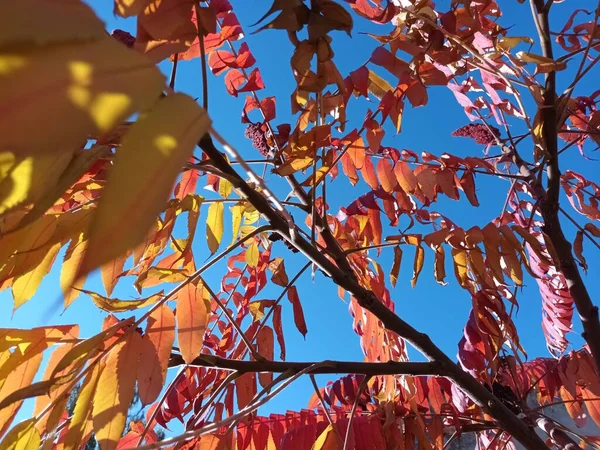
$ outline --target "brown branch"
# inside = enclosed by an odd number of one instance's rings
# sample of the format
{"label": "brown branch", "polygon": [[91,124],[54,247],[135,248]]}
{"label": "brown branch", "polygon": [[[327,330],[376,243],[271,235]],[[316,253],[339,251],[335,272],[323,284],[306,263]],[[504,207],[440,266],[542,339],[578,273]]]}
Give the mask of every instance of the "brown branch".
{"label": "brown branch", "polygon": [[[399,335],[410,343],[423,354],[440,366],[442,375],[453,381],[488,414],[496,419],[500,427],[511,434],[528,449],[547,450],[544,442],[520,419],[474,378],[465,372],[433,343],[429,336],[416,330],[388,308],[370,291],[361,286],[353,272],[348,270],[343,270],[335,264],[330,259],[297,233],[291,236],[287,222],[269,203],[262,195],[248,185],[227,162],[221,153],[215,147],[210,136],[206,135],[199,141],[199,146],[209,157],[217,168],[232,178],[238,177],[234,185],[270,223],[274,230],[314,263],[339,286],[352,294],[360,305],[375,315],[387,329]],[[345,255],[337,255],[339,261],[345,260]]]}
{"label": "brown branch", "polygon": [[[223,358],[212,355],[200,355],[187,365],[194,366],[215,368],[243,373],[261,372],[278,373],[283,373],[290,370],[296,372],[302,371],[314,365],[314,368],[305,373],[316,374],[362,374],[367,376],[386,375],[399,375],[424,376],[432,375],[441,376],[441,366],[435,362],[397,362],[391,361],[383,363],[333,361],[326,361],[326,364],[318,365],[321,363],[309,362],[272,361],[267,360],[257,361],[230,359]],[[171,354],[169,367],[174,367],[186,364],[180,354]]]}
{"label": "brown branch", "polygon": [[[596,369],[600,371],[600,323],[598,313],[598,307],[594,305],[589,294],[573,256],[571,244],[564,234],[559,217],[560,172],[558,157],[558,123],[556,88],[556,72],[547,73],[543,96],[544,102],[540,112],[543,125],[542,130],[542,141],[548,159],[546,168],[547,182],[546,192],[541,201],[540,208],[544,222],[543,230],[554,248],[559,259],[555,264],[565,277],[569,291],[572,297],[583,326],[582,336],[589,346],[595,363]],[[549,31],[548,11],[544,7],[544,0],[530,0],[535,17],[542,49],[543,56],[554,60]]]}

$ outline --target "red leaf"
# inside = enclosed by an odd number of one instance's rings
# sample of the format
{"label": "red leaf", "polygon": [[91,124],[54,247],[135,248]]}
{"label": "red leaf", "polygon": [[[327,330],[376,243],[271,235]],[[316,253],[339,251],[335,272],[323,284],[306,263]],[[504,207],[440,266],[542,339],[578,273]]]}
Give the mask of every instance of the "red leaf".
{"label": "red leaf", "polygon": [[292,303],[293,309],[294,321],[297,328],[300,333],[304,336],[307,334],[307,329],[306,325],[303,311],[298,295],[296,287],[292,286],[287,292],[288,300]]}
{"label": "red leaf", "polygon": [[473,174],[466,170],[460,180],[461,187],[468,199],[470,203],[474,206],[480,206],[475,192],[475,187]]}

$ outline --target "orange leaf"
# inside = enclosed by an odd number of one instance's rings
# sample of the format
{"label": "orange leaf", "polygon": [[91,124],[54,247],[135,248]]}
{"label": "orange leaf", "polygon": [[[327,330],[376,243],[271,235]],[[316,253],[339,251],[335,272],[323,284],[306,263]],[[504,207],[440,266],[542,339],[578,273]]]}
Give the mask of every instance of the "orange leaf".
{"label": "orange leaf", "polygon": [[117,343],[109,353],[106,361],[106,365],[99,378],[96,393],[93,400],[92,417],[96,439],[103,450],[115,450],[124,430],[129,406],[133,397],[136,378],[139,361],[142,337],[136,330],[131,330],[121,342]]}
{"label": "orange leaf", "polygon": [[401,265],[402,253],[403,255],[402,249],[397,245],[394,249],[394,256],[393,265],[390,274],[390,278],[391,284],[395,287],[397,282]]}
{"label": "orange leaf", "polygon": [[[34,377],[40,365],[42,358],[41,352],[19,365],[9,376],[0,390],[0,400],[2,400],[11,393],[32,383]],[[21,406],[23,402],[22,400],[13,403],[0,411],[0,435],[4,434],[10,425]]]}
{"label": "orange leaf", "polygon": [[128,256],[121,256],[116,258],[101,267],[101,274],[102,280],[107,296],[110,297],[114,288],[117,283],[119,277],[123,271],[125,262]]}
{"label": "orange leaf", "polygon": [[413,173],[410,168],[406,163],[402,161],[398,161],[394,168],[394,172],[398,182],[400,186],[405,193],[413,193],[418,185],[417,179]]}
{"label": "orange leaf", "polygon": [[83,277],[75,281],[75,277],[84,254],[87,243],[87,236],[82,232],[77,237],[72,239],[66,251],[60,274],[60,283],[63,293],[65,310],[80,294],[80,289],[82,289],[86,278]]}
{"label": "orange leaf", "polygon": [[57,364],[52,374],[52,377],[73,364],[77,364],[80,362],[88,359],[95,355],[97,351],[102,350],[107,340],[114,336],[121,329],[130,325],[133,323],[133,319],[126,319],[128,320],[119,321],[108,327],[96,335],[81,342],[68,351],[62,359]]}
{"label": "orange leaf", "polygon": [[398,184],[397,180],[394,173],[394,169],[391,163],[386,159],[381,159],[377,165],[377,174],[380,182],[384,190],[389,193],[393,192]]}
{"label": "orange leaf", "polygon": [[366,156],[366,146],[362,137],[360,137],[348,145],[347,154],[350,158],[355,168],[359,170],[362,170]]}
{"label": "orange leaf", "polygon": [[256,386],[256,374],[252,372],[253,373],[245,373],[235,380],[236,394],[238,408],[241,409],[247,406],[256,394],[257,393]]}
{"label": "orange leaf", "polygon": [[[58,363],[74,345],[72,343],[57,347],[53,352],[48,362],[45,370],[43,380],[50,380],[55,368]],[[37,397],[33,413],[35,415],[39,414],[52,400],[56,398],[68,387],[65,385],[53,392],[49,396]],[[65,371],[56,374],[58,376],[65,375]],[[73,333],[76,337],[78,331]]]}
{"label": "orange leaf", "polygon": [[211,310],[211,302],[207,299],[205,290],[201,285],[197,286],[191,283],[188,283],[178,292],[176,313],[177,325],[177,337],[180,350],[185,363],[189,363],[198,356],[203,345],[204,334]]}
{"label": "orange leaf", "polygon": [[[257,337],[258,350],[259,354],[268,360],[273,360],[274,354],[274,336],[273,329],[268,326],[263,326],[260,330]],[[259,373],[259,381],[262,387],[265,388],[272,382],[273,378],[273,373]]]}
{"label": "orange leaf", "polygon": [[434,171],[424,166],[417,167],[416,176],[420,190],[422,191],[426,198],[430,200],[434,200],[436,195],[436,177]]}
{"label": "orange leaf", "polygon": [[377,177],[375,173],[374,167],[370,157],[365,157],[363,167],[361,168],[361,172],[364,179],[371,189],[376,189],[379,187],[379,183]]}
{"label": "orange leaf", "polygon": [[163,304],[161,307],[152,312],[149,318],[145,333],[142,340],[140,363],[138,373],[138,389],[140,399],[143,405],[147,405],[157,398],[165,382],[167,369],[171,351],[175,336],[175,318],[173,313],[169,307]]}

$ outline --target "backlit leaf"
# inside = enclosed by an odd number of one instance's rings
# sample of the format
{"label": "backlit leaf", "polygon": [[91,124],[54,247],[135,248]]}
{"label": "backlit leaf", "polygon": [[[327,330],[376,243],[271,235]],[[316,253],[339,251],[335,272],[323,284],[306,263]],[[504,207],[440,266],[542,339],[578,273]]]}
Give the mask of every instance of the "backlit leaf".
{"label": "backlit leaf", "polygon": [[254,268],[258,265],[259,257],[259,253],[258,246],[256,242],[253,242],[248,248],[245,253],[245,255],[246,261],[249,267]]}
{"label": "backlit leaf", "polygon": [[303,311],[298,295],[297,290],[295,286],[292,286],[288,289],[287,294],[288,299],[292,304],[293,308],[294,322],[299,332],[304,336],[307,334],[307,329],[306,325]]}
{"label": "backlit leaf", "polygon": [[138,386],[140,399],[143,405],[149,404],[157,398],[165,382],[167,369],[171,351],[175,336],[175,318],[173,313],[169,307],[164,304],[150,315],[143,339],[138,374]]}
{"label": "backlit leaf", "polygon": [[208,210],[208,214],[206,228],[207,242],[212,255],[218,250],[222,239],[224,228],[224,206],[222,202],[217,202],[211,204]]}
{"label": "backlit leaf", "polygon": [[[257,341],[258,349],[259,354],[268,360],[273,360],[274,354],[274,336],[273,329],[268,326],[263,326],[258,333],[257,337]],[[260,384],[264,388],[268,386],[273,380],[273,373],[259,373],[258,375]]]}
{"label": "backlit leaf", "polygon": [[91,418],[92,403],[95,395],[100,376],[106,366],[106,361],[100,360],[86,376],[83,382],[77,399],[72,417],[69,426],[64,438],[65,450],[73,450],[78,449],[82,442],[84,442],[83,438],[85,429],[88,422]]}
{"label": "backlit leaf", "polygon": [[[17,154],[54,153],[76,148],[84,144],[89,135],[101,135],[107,133],[116,125],[137,110],[149,107],[161,92],[165,80],[151,61],[106,35],[100,39],[89,41],[85,40],[49,47],[43,51],[36,51],[29,43],[21,41],[18,52],[5,53],[0,56],[0,67],[4,67],[0,76],[0,107],[13,112],[0,123],[0,151],[11,151]],[[27,13],[35,15],[42,13],[28,4],[19,2],[15,9],[25,8]],[[8,16],[3,16],[3,22],[13,22],[17,17],[9,11]],[[68,123],[69,127],[56,127],[55,123]],[[47,111],[52,111],[52,121],[47,120]],[[72,23],[65,23],[64,27],[70,27]]]}
{"label": "backlit leaf", "polygon": [[200,354],[203,344],[205,330],[211,313],[211,303],[208,297],[208,293],[201,284],[196,286],[192,283],[188,283],[177,293],[177,305],[176,309],[177,329],[177,339],[182,356],[185,362],[189,363]]}
{"label": "backlit leaf", "polygon": [[100,375],[93,401],[92,412],[93,425],[96,439],[103,450],[115,450],[124,430],[129,406],[133,397],[139,360],[142,336],[135,330],[131,330],[123,340],[115,345],[108,355],[105,366]]}
{"label": "backlit leaf", "polygon": [[73,364],[77,364],[80,362],[88,359],[95,355],[95,351],[102,350],[104,346],[104,342],[113,336],[121,329],[131,325],[133,321],[132,318],[118,322],[92,337],[85,340],[78,344],[66,353],[65,355],[56,366],[52,375],[52,377]]}
{"label": "backlit leaf", "polygon": [[402,255],[403,254],[402,249],[397,245],[394,249],[394,256],[393,265],[390,274],[390,278],[391,284],[395,287],[397,282],[401,265]]}
{"label": "backlit leaf", "polygon": [[135,300],[121,300],[102,296],[91,291],[81,290],[84,293],[90,296],[94,304],[99,308],[105,311],[114,313],[134,310],[139,308],[143,308],[153,304],[160,300],[164,296],[162,291],[149,297]]}
{"label": "backlit leaf", "polygon": [[36,449],[39,447],[41,439],[39,432],[35,426],[36,422],[35,418],[33,418],[22,422],[15,426],[5,437],[0,444],[0,450],[25,450]]}
{"label": "backlit leaf", "polygon": [[118,151],[114,166],[109,175],[106,187],[90,230],[89,244],[80,268],[80,274],[84,274],[133,248],[142,241],[164,207],[173,187],[181,168],[192,152],[199,139],[208,131],[210,121],[205,111],[189,97],[183,94],[174,94],[159,101],[150,112],[140,118],[131,128]]}
{"label": "backlit leaf", "polygon": [[[0,390],[0,399],[4,399],[11,393],[31,384],[36,373],[41,363],[42,357],[41,351],[29,359],[21,363],[15,370],[11,372],[9,377],[4,382]],[[6,431],[14,419],[23,402],[21,401],[14,402],[0,411],[0,436]]]}

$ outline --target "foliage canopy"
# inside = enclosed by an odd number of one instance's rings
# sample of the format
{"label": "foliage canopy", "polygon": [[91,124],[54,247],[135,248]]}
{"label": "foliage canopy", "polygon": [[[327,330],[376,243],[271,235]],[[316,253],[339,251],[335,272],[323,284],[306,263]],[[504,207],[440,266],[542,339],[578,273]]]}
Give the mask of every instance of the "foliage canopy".
{"label": "foliage canopy", "polygon": [[[12,290],[15,311],[34,296],[61,252],[60,279],[66,309],[83,294],[107,314],[100,333],[82,338],[78,324],[0,330],[0,449],[80,449],[93,433],[102,450],[131,448],[210,449],[442,449],[462,433],[475,433],[481,448],[574,449],[599,446],[600,439],[566,427],[542,414],[547,406],[562,403],[578,428],[589,418],[600,426],[600,325],[597,308],[581,275],[588,267],[583,252],[600,249],[600,181],[573,171],[566,156],[578,149],[583,159],[600,144],[597,82],[589,82],[600,59],[600,4],[585,2],[588,9],[575,9],[574,1],[518,0],[530,35],[515,37],[494,0],[453,0],[443,8],[430,0],[275,0],[253,31],[287,37],[294,51],[289,62],[295,86],[290,98],[292,123],[280,123],[276,111],[287,107],[287,99],[264,95],[265,83],[233,6],[226,0],[114,0],[114,14],[137,21],[137,36],[118,30],[109,35],[93,9],[78,0],[26,0],[0,2],[0,288]],[[287,362],[282,310],[291,307],[297,331],[307,333],[299,280],[309,270],[318,283],[333,283],[348,304],[365,361]],[[430,264],[436,283],[459,285],[473,304],[455,362],[422,330],[417,330],[394,312],[401,262],[412,255],[412,286],[423,282],[421,272]],[[453,132],[452,143],[467,137],[485,149],[469,156],[393,148],[393,136],[402,132],[403,118],[442,88],[450,91],[471,123]],[[213,128],[209,113],[208,70],[223,78],[227,92],[240,100],[241,116],[252,151],[237,151]],[[537,287],[549,357],[528,359],[513,317],[528,277]],[[316,391],[304,410],[262,417],[255,411],[296,380],[310,376]],[[491,201],[477,196],[478,184],[493,182],[505,188],[506,199],[493,221],[461,227],[460,208]],[[366,55],[334,54],[336,38],[372,29],[369,22],[381,25],[374,50]],[[196,58],[201,61],[202,104],[176,88],[177,68]],[[128,409],[135,394],[148,409],[145,421],[133,421],[125,431]],[[186,431],[161,439],[154,430],[178,418]],[[115,286],[130,282],[140,294],[134,301],[114,298]],[[584,348],[571,349],[568,338],[576,316],[580,319]],[[13,424],[25,398],[36,397],[32,418]],[[99,268],[104,292],[84,289],[86,277]],[[343,206],[332,201],[331,186],[349,189]],[[314,374],[343,374],[337,381],[318,387]],[[215,266],[221,270],[219,289],[204,273]],[[408,345],[422,353],[426,362],[409,361]],[[168,82],[156,65],[166,61],[173,68]],[[292,274],[285,270],[299,261],[304,265]],[[75,405],[68,402],[72,390],[79,389]],[[459,205],[440,212],[447,199]],[[202,184],[210,189],[205,199],[198,193]],[[265,174],[288,183],[265,182]],[[354,69],[341,72],[339,59]],[[267,288],[278,297],[262,299]],[[198,223],[205,208],[207,225]],[[391,253],[390,265],[379,256]],[[171,382],[166,374],[179,368]]]}

